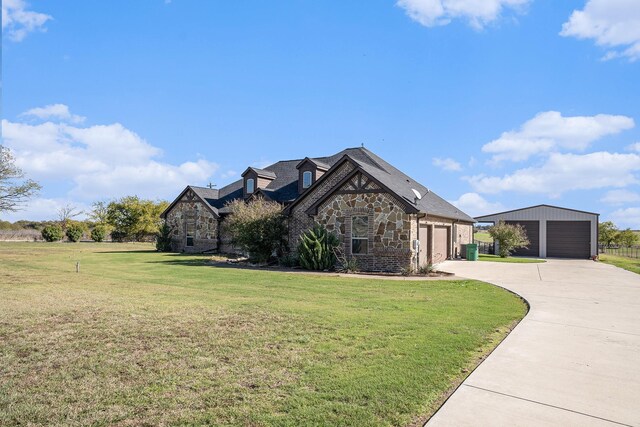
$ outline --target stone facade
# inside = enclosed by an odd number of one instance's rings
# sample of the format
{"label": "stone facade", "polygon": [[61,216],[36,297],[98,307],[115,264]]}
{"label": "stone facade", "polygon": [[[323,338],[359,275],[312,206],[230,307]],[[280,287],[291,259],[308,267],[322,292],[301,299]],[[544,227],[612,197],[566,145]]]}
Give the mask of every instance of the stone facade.
{"label": "stone facade", "polygon": [[[343,253],[348,257],[353,256],[357,261],[360,269],[367,271],[377,271],[396,272],[408,267],[414,255],[411,248],[411,217],[403,211],[402,205],[389,194],[380,192],[368,192],[366,193],[338,193],[330,197],[319,206],[315,221],[340,237],[342,244]],[[368,216],[368,252],[364,254],[351,254],[351,226],[353,216]]]}
{"label": "stone facade", "polygon": [[[218,247],[218,220],[211,210],[191,191],[187,191],[184,195],[173,207],[166,215],[165,221],[171,229],[172,245],[172,250],[178,252],[200,252],[216,250]],[[187,221],[193,221],[194,227],[193,246],[187,246]]]}
{"label": "stone facade", "polygon": [[289,217],[289,244],[292,251],[296,250],[299,243],[301,234],[313,226],[314,221],[312,217],[307,214],[306,210],[329,192],[333,190],[335,186],[354,170],[354,166],[349,162],[345,162],[320,184],[315,188],[309,189],[310,193],[298,204],[291,210]]}

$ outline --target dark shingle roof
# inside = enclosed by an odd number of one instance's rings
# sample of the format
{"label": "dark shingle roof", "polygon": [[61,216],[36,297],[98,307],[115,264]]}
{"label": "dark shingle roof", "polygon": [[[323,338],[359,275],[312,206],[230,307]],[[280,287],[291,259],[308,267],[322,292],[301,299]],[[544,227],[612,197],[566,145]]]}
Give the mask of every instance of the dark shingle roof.
{"label": "dark shingle roof", "polygon": [[[413,205],[414,199],[412,188],[420,192],[423,196],[416,206],[419,211],[432,215],[472,222],[476,222],[472,218],[443,199],[375,154],[363,147],[345,149],[331,156],[310,159],[315,163],[329,169],[346,156],[359,165],[363,170],[388,188],[404,201]],[[302,160],[294,160],[280,161],[262,169],[250,168],[274,179],[265,187],[270,199],[287,204],[298,198],[298,176],[299,172],[296,167]],[[229,201],[243,197],[243,180],[241,179],[217,190],[199,187],[191,187],[214,208],[221,214],[227,213],[225,206]]]}

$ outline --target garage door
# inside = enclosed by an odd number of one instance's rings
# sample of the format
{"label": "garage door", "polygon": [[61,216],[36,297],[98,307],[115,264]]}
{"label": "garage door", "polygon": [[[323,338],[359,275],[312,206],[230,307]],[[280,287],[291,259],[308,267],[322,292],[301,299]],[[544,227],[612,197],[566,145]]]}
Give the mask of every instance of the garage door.
{"label": "garage door", "polygon": [[590,258],[590,245],[591,221],[547,221],[547,257],[575,258]]}
{"label": "garage door", "polygon": [[518,224],[522,225],[526,232],[528,239],[530,243],[527,249],[521,248],[514,250],[513,255],[518,256],[525,256],[538,257],[540,252],[539,249],[539,245],[540,241],[539,236],[540,225],[539,221],[506,221],[506,223],[511,224]]}
{"label": "garage door", "polygon": [[434,264],[446,260],[448,253],[448,227],[435,226],[434,229],[434,250],[432,259]]}

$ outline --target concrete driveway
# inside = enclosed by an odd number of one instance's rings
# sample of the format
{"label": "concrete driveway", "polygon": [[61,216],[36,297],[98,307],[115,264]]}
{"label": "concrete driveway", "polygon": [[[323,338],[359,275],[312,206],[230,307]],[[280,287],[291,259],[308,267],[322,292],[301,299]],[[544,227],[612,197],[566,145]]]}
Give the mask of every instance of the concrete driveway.
{"label": "concrete driveway", "polygon": [[477,368],[429,421],[426,426],[606,426],[619,425],[640,426],[640,276],[606,264],[580,260],[550,260],[543,264],[513,264],[486,262],[446,261],[440,268],[465,277],[482,280],[504,287],[524,297],[531,305],[531,311],[494,352]]}

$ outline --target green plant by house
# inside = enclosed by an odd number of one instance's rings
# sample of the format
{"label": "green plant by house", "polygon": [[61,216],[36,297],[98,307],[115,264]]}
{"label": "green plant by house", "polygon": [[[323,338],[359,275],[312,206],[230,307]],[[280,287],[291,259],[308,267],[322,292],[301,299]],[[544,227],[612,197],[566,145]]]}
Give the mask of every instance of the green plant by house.
{"label": "green plant by house", "polygon": [[523,226],[519,224],[508,224],[503,221],[501,221],[489,229],[489,233],[498,244],[500,257],[505,258],[509,256],[513,250],[520,248],[526,248],[530,243],[527,237],[526,232]]}
{"label": "green plant by house", "polygon": [[340,240],[335,234],[331,233],[323,226],[316,224],[312,229],[308,230],[302,234],[300,243],[298,248],[298,252],[301,266],[306,269],[311,270],[329,270],[334,268],[336,263],[336,256],[334,250],[340,244]]}
{"label": "green plant by house", "polygon": [[51,224],[53,225],[48,225],[44,227],[41,233],[44,240],[48,242],[53,242],[60,241],[64,236],[64,234],[61,226],[57,224]]}
{"label": "green plant by house", "polygon": [[435,268],[433,264],[429,263],[425,264],[424,264],[419,267],[418,272],[419,274],[426,275],[430,273],[435,271]]}
{"label": "green plant by house", "polygon": [[77,222],[72,222],[68,224],[68,225],[65,233],[70,242],[77,242],[83,237],[85,230],[84,224]]}
{"label": "green plant by house", "polygon": [[231,212],[224,223],[231,235],[233,243],[247,252],[252,261],[262,263],[267,262],[274,253],[280,255],[285,252],[287,231],[285,221],[282,212],[282,204],[265,200],[261,196],[247,203],[240,199],[235,200],[226,205]]}
{"label": "green plant by house", "polygon": [[156,249],[161,252],[171,252],[171,229],[168,224],[164,223],[160,228],[159,232],[156,236]]}

